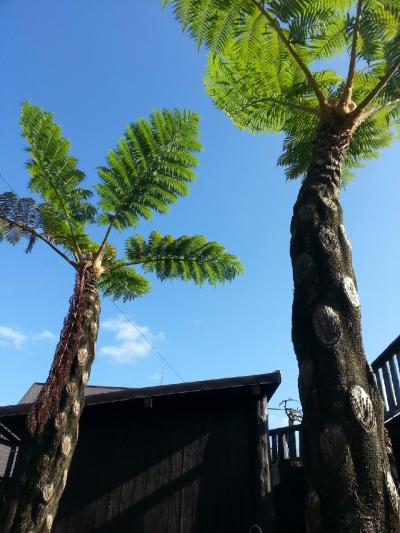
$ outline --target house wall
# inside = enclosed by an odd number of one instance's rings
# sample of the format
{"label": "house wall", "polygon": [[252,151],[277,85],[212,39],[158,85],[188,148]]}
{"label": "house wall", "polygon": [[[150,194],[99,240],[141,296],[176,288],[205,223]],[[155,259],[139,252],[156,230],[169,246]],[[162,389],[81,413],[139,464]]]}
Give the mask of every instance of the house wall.
{"label": "house wall", "polygon": [[247,533],[254,521],[256,500],[254,478],[255,459],[254,448],[254,399],[248,392],[237,396],[208,394],[153,399],[152,407],[145,407],[141,400],[94,406],[85,409],[81,422],[79,441],[74,456],[67,484],[53,529],[53,533],[109,533],[113,532],[156,533]]}

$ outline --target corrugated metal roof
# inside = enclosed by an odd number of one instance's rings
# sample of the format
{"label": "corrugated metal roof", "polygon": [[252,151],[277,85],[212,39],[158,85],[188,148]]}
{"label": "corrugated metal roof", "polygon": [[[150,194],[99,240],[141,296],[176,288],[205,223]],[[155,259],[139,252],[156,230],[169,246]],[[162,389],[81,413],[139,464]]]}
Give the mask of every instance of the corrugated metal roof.
{"label": "corrugated metal roof", "polygon": [[[126,390],[128,390],[124,387],[98,386],[89,385],[85,387],[85,397],[96,395],[99,395],[112,392],[116,392]],[[19,402],[19,404],[28,404],[33,403],[37,399],[38,395],[44,384],[42,383],[34,383],[26,392]]]}
{"label": "corrugated metal roof", "polygon": [[0,477],[3,477],[6,469],[7,464],[10,451],[10,448],[4,445],[0,444]]}

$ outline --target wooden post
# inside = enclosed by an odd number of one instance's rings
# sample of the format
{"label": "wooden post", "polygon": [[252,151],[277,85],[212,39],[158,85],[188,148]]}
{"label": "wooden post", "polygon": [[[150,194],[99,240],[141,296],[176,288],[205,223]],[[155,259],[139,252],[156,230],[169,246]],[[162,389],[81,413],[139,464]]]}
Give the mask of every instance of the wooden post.
{"label": "wooden post", "polygon": [[268,414],[267,397],[261,393],[256,396],[255,407],[255,506],[255,523],[262,528],[263,532],[268,533],[275,531],[275,515],[272,491],[269,450],[268,419]]}

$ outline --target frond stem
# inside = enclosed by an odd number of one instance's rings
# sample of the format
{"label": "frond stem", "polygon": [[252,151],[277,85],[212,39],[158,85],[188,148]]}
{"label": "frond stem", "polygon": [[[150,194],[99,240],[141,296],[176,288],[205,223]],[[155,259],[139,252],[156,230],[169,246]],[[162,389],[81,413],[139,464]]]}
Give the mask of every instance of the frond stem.
{"label": "frond stem", "polygon": [[69,259],[63,252],[54,245],[45,237],[41,234],[37,232],[32,228],[21,223],[10,219],[4,216],[0,216],[0,219],[4,220],[8,224],[11,226],[15,226],[41,240],[44,242],[74,268],[77,269],[77,264]]}
{"label": "frond stem", "polygon": [[358,0],[356,14],[353,31],[352,40],[351,52],[349,64],[348,73],[345,86],[341,97],[338,104],[338,107],[343,107],[350,103],[352,96],[352,90],[355,72],[356,63],[357,55],[357,43],[360,26],[362,8],[363,0]]}
{"label": "frond stem", "polygon": [[400,98],[397,98],[397,99],[384,103],[370,110],[362,115],[363,121],[364,121],[374,114],[382,110],[390,107],[395,106],[400,104]]}
{"label": "frond stem", "polygon": [[48,180],[60,203],[64,212],[69,228],[70,228],[71,236],[75,244],[76,250],[76,255],[74,252],[74,254],[79,261],[82,257],[82,253],[80,248],[75,234],[69,217],[68,212],[65,205],[63,200],[57,188],[53,183],[53,182],[50,176]]}
{"label": "frond stem", "polygon": [[94,260],[95,261],[98,259],[103,251],[106,244],[108,238],[113,227],[115,221],[115,217],[112,217],[112,219],[108,227],[104,237],[102,241],[98,250],[95,255]]}
{"label": "frond stem", "polygon": [[360,117],[364,111],[366,107],[379,93],[393,76],[400,67],[400,57],[392,66],[388,71],[385,76],[383,76],[379,82],[375,87],[364,99],[353,112],[353,117],[356,119]]}
{"label": "frond stem", "polygon": [[205,259],[193,258],[178,256],[164,255],[166,256],[159,256],[147,257],[133,261],[114,266],[105,270],[109,271],[107,272],[118,270],[119,268],[123,268],[128,266],[143,265],[148,263],[152,263],[165,260],[172,260],[176,262],[180,262],[182,263],[188,261],[195,261],[200,264],[204,263],[208,263],[212,264],[214,262],[218,265],[218,260],[214,261],[206,258]]}
{"label": "frond stem", "polygon": [[267,11],[262,3],[257,0],[250,0],[260,11],[268,21],[281,39],[290,53],[293,57],[304,74],[310,86],[314,92],[317,98],[321,108],[326,107],[326,100],[317,82],[310,71],[307,66],[301,58],[295,48],[286,36],[280,26],[271,14]]}

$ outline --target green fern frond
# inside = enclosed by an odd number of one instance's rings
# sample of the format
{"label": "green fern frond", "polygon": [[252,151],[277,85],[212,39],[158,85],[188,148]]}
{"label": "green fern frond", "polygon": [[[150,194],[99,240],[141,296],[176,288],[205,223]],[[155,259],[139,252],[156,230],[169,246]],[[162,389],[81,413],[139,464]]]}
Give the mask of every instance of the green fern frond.
{"label": "green fern frond", "polygon": [[187,184],[195,179],[194,167],[199,163],[193,153],[201,150],[201,145],[198,140],[198,115],[188,111],[164,110],[152,112],[150,122],[140,119],[128,127],[123,137],[118,143],[117,147],[109,152],[107,160],[108,165],[98,170],[102,183],[96,187],[100,197],[100,206],[104,213],[100,217],[100,223],[107,224],[113,222],[115,227],[121,230],[130,226],[136,226],[140,218],[150,219],[153,211],[166,214],[169,205],[190,192]]}
{"label": "green fern frond", "polygon": [[77,159],[69,154],[70,144],[68,140],[62,136],[61,128],[53,120],[52,114],[43,110],[37,106],[25,102],[22,107],[20,122],[23,134],[29,144],[27,151],[31,157],[27,164],[31,177],[29,185],[32,191],[41,195],[43,199],[64,214],[67,219],[74,223],[93,222],[95,214],[95,208],[87,201],[92,195],[92,191],[79,187],[85,176],[77,167]]}
{"label": "green fern frond", "polygon": [[226,252],[226,248],[215,242],[208,242],[204,236],[183,236],[176,239],[169,235],[164,236],[157,232],[152,232],[147,242],[143,237],[137,235],[128,239],[126,245],[126,255],[129,263],[141,264],[145,272],[153,272],[161,280],[178,278],[184,281],[192,281],[199,285],[205,282],[215,285],[219,282],[230,281],[243,272],[243,268],[238,258]]}
{"label": "green fern frond", "polygon": [[27,240],[27,244],[26,253],[32,252],[32,248],[36,241],[35,235],[29,230],[37,230],[41,231],[43,223],[41,214],[40,207],[32,198],[20,198],[13,192],[0,193],[0,242],[4,239],[11,244],[16,245],[22,237]]}
{"label": "green fern frond", "polygon": [[92,191],[79,187],[85,176],[77,167],[77,159],[69,154],[70,142],[62,136],[61,128],[53,120],[53,115],[32,104],[25,102],[22,107],[20,122],[23,134],[29,144],[27,151],[32,158],[26,163],[31,177],[29,185],[31,190],[41,196],[47,205],[51,207],[53,213],[57,212],[57,217],[64,220],[64,232],[63,236],[64,246],[73,253],[78,258],[82,252],[79,246],[79,241],[84,232],[85,223],[94,221],[96,210],[92,204],[88,201],[92,195]]}
{"label": "green fern frond", "polygon": [[[105,270],[100,277],[99,286],[105,297],[108,296],[115,300],[121,299],[125,302],[147,294],[150,290],[150,285],[147,279],[142,276],[133,268],[125,266],[111,270]],[[110,263],[110,266],[118,266],[118,262]]]}

